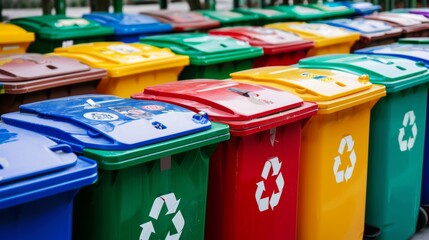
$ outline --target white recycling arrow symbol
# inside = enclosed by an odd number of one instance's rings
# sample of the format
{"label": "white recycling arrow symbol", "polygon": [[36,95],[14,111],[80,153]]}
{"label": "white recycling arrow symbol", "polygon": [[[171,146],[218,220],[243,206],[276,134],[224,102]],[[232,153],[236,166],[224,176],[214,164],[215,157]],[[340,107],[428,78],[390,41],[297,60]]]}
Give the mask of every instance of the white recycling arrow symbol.
{"label": "white recycling arrow symbol", "polygon": [[[177,200],[174,193],[169,193],[158,197],[154,200],[149,216],[154,219],[157,220],[163,207],[164,202],[167,208],[167,212],[166,215],[175,214],[172,220],[174,226],[177,232],[177,233],[171,235],[169,230],[166,236],[166,240],[179,240],[185,224],[185,221],[181,212],[178,208],[179,202],[180,204],[180,199]],[[140,225],[141,229],[142,228],[139,240],[147,240],[150,238],[151,234],[155,232],[152,221],[150,221]]]}
{"label": "white recycling arrow symbol", "polygon": [[[351,135],[346,135],[348,136],[343,137],[340,143],[339,147],[338,152],[340,155],[335,157],[334,159],[335,161],[333,166],[333,170],[336,180],[337,183],[342,183],[345,179],[346,183],[352,176],[356,162],[356,156],[354,148],[354,142]],[[347,152],[350,152],[349,159],[351,166],[347,166],[346,170],[339,170],[341,163],[342,165],[341,159],[341,155],[343,155],[345,151],[346,145],[347,147]]]}
{"label": "white recycling arrow symbol", "polygon": [[[401,151],[405,151],[410,150],[413,148],[416,138],[418,132],[417,130],[417,126],[415,122],[416,118],[415,114],[413,110],[407,112],[404,116],[402,124],[404,126],[399,129],[399,132],[398,139],[400,150]],[[411,126],[412,135],[408,139],[404,139],[405,133],[405,129],[407,126]]]}
{"label": "white recycling arrow symbol", "polygon": [[[282,162],[281,164],[277,156],[266,161],[261,175],[263,179],[265,179],[256,184],[257,186],[255,197],[258,207],[261,212],[268,210],[269,205],[273,211],[274,207],[278,205],[283,190],[284,184],[284,180],[281,172],[280,171]],[[277,176],[276,180],[276,184],[279,192],[273,192],[270,197],[261,198],[264,191],[265,191],[265,187],[264,180],[268,180],[267,179],[271,168],[272,170],[272,176]]]}

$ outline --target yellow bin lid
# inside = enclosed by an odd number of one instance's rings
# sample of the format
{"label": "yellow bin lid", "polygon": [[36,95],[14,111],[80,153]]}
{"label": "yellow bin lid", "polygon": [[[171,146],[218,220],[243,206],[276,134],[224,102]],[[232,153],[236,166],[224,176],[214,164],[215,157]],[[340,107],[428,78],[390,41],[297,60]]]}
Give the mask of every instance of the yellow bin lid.
{"label": "yellow bin lid", "polygon": [[0,23],[0,44],[19,43],[23,42],[27,42],[29,43],[34,41],[35,37],[34,33],[30,32],[28,32],[22,28],[16,25],[7,23]]}
{"label": "yellow bin lid", "polygon": [[146,72],[178,67],[183,67],[189,65],[189,56],[177,55],[167,48],[160,48],[149,45],[137,43],[107,42],[97,42],[91,43],[79,44],[61,48],[56,48],[54,55],[59,55],[76,59],[94,68],[103,68],[107,70],[108,76],[113,77],[119,77]]}
{"label": "yellow bin lid", "polygon": [[250,82],[273,87],[289,92],[298,96],[307,101],[313,101],[318,103],[320,114],[327,114],[355,106],[367,102],[378,99],[386,95],[385,87],[381,85],[377,85],[370,83],[368,74],[359,76],[341,71],[322,69],[299,68],[292,66],[277,66],[275,67],[266,67],[258,68],[237,72],[231,74],[232,80],[239,81]]}
{"label": "yellow bin lid", "polygon": [[265,25],[265,27],[279,29],[285,31],[292,32],[297,34],[301,37],[305,39],[313,40],[315,44],[315,47],[320,47],[337,44],[348,42],[354,42],[360,39],[360,35],[358,32],[354,32],[348,31],[342,28],[320,23],[291,22],[284,22],[282,23],[277,23]]}

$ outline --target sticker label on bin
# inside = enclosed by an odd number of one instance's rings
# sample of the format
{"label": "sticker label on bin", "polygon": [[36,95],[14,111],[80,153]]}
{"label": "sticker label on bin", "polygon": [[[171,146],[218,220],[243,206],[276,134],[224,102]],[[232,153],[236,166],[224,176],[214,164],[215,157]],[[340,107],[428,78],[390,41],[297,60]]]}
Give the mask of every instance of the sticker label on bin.
{"label": "sticker label on bin", "polygon": [[[339,155],[334,158],[333,172],[337,183],[346,182],[350,180],[352,176],[357,160],[356,155],[354,148],[354,143],[353,139],[351,135],[346,135],[348,136],[343,137],[340,143],[338,151]],[[340,168],[340,166],[347,166],[344,170],[344,167]],[[347,164],[348,161],[351,164]]]}
{"label": "sticker label on bin", "polygon": [[[400,152],[409,151],[413,148],[417,135],[418,131],[416,123],[416,118],[415,114],[413,110],[406,112],[405,114],[402,122],[402,126],[399,130],[398,140],[399,144]],[[406,134],[406,131],[410,132],[407,138]]]}
{"label": "sticker label on bin", "polygon": [[[255,195],[256,202],[258,206],[259,211],[262,212],[268,210],[270,206],[272,210],[277,206],[280,200],[284,186],[284,179],[281,172],[281,168],[282,162],[280,162],[278,157],[273,157],[265,162],[265,164],[261,176],[264,180],[257,183],[257,187]],[[265,182],[268,178],[269,172],[272,172],[271,176],[275,178],[276,185],[279,192],[272,191],[274,192],[269,196],[262,198],[262,196],[265,190]]]}

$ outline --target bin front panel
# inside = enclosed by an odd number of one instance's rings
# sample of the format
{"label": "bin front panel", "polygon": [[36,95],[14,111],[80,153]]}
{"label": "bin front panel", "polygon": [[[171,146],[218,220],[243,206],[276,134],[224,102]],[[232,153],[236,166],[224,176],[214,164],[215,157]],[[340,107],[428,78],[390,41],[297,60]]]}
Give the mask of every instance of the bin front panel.
{"label": "bin front panel", "polygon": [[35,37],[33,32],[28,32],[20,27],[13,24],[4,23],[0,23],[0,54],[6,54],[25,53],[30,43],[34,41]]}

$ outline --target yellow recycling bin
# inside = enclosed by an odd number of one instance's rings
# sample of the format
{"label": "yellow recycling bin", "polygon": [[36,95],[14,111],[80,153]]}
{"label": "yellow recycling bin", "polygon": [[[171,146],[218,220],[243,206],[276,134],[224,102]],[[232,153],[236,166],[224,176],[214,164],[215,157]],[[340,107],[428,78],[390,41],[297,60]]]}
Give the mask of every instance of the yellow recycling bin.
{"label": "yellow recycling bin", "polygon": [[95,68],[103,68],[107,70],[107,77],[103,78],[96,89],[97,93],[116,95],[122,97],[129,97],[133,94],[143,90],[145,87],[178,80],[179,74],[185,66],[189,65],[189,56],[177,55],[167,48],[160,48],[149,45],[136,43],[127,44],[120,42],[97,42],[95,43],[89,43],[73,45],[69,47],[56,48],[54,55],[59,55],[76,59]]}
{"label": "yellow recycling bin", "polygon": [[342,28],[336,27],[321,23],[290,22],[283,22],[281,23],[277,23],[265,25],[265,27],[278,29],[298,34],[302,38],[314,41],[314,47],[307,52],[307,57],[312,56],[328,54],[341,53],[350,53],[351,49],[355,42],[360,39],[360,33],[348,31]]}
{"label": "yellow recycling bin", "polygon": [[231,73],[232,80],[255,83],[270,86],[290,92],[300,97],[306,101],[313,101],[318,103],[319,109],[318,114],[312,117],[303,129],[298,197],[298,240],[318,240],[335,239],[362,240],[364,231],[366,189],[368,160],[368,151],[370,116],[371,109],[380,98],[386,95],[385,86],[371,84],[367,75],[358,76],[343,72],[332,70],[310,69],[298,68],[292,66],[266,67]]}
{"label": "yellow recycling bin", "polygon": [[30,43],[34,41],[35,39],[34,33],[28,32],[22,28],[13,24],[4,23],[0,23],[0,54],[8,54],[25,53]]}

